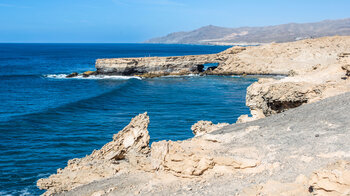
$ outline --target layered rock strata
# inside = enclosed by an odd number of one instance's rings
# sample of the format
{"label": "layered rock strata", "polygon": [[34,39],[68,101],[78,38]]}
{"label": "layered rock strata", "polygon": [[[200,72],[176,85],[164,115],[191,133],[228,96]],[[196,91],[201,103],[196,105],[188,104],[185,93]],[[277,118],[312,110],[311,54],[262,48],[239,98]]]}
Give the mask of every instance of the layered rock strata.
{"label": "layered rock strata", "polygon": [[243,47],[235,47],[225,51],[217,54],[201,55],[182,56],[164,57],[154,57],[132,58],[123,58],[101,59],[97,59],[95,67],[96,67],[96,74],[107,75],[136,75],[148,77],[153,76],[177,75],[197,74],[206,71],[203,69],[205,64],[220,64],[226,61],[229,56],[236,54],[246,49]]}
{"label": "layered rock strata", "polygon": [[[247,88],[246,104],[251,110],[252,118],[247,118],[247,116],[243,116],[238,119],[238,122],[245,122],[261,118],[285,111],[291,108],[294,108],[306,103],[310,103],[346,92],[350,91],[349,67],[350,63],[350,56],[345,53],[338,53],[334,59],[324,63],[311,66],[313,64],[303,64],[305,67],[294,67],[295,73],[291,76],[281,79],[265,79],[267,78],[260,79]],[[345,39],[345,41],[349,41],[349,45],[341,49],[343,50],[350,51],[350,39]],[[312,40],[314,41],[309,43],[317,43],[319,42]],[[314,62],[318,59],[315,57]]]}
{"label": "layered rock strata", "polygon": [[164,57],[155,57],[133,58],[126,58],[104,59],[98,59],[95,66],[98,74],[109,75],[141,75],[145,74],[157,76],[170,75],[168,74],[177,75],[184,75],[193,73],[197,74],[203,72],[204,64],[213,63],[221,63],[226,60],[225,57],[221,57],[216,55],[195,55],[193,56]]}

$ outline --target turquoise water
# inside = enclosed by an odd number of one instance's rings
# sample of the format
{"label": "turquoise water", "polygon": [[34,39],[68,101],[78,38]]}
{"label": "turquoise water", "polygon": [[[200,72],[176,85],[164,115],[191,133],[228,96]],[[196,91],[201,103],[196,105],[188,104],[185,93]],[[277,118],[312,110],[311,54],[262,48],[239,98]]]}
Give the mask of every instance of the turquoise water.
{"label": "turquoise water", "polygon": [[94,70],[94,63],[97,58],[126,57],[163,56],[216,53],[225,50],[227,46],[212,46],[141,44],[0,44],[0,191],[0,195],[37,195],[44,192],[36,188],[35,183],[39,178],[46,177],[55,172],[57,168],[63,168],[69,159],[85,156],[111,140],[112,136],[129,123],[130,119],[140,113],[147,111],[150,117],[149,131],[151,136],[151,141],[166,140],[184,140],[193,136],[190,127],[199,120],[234,123],[240,114],[248,114],[249,110],[245,105],[245,98],[246,88],[257,79],[228,76],[211,76],[201,77],[197,76],[167,77],[144,79],[124,77],[117,77],[86,79],[65,79],[63,75],[76,71]]}

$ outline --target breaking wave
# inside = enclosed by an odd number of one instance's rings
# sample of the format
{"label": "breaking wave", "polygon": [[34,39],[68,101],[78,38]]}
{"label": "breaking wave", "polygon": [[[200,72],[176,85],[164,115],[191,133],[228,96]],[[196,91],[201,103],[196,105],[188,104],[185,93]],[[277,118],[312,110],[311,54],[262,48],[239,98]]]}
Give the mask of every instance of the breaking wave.
{"label": "breaking wave", "polygon": [[87,79],[98,80],[102,79],[119,80],[137,79],[140,79],[141,81],[141,78],[136,76],[113,76],[101,75],[97,75],[86,77],[84,77],[80,75],[76,77],[68,78],[65,77],[69,74],[46,74],[48,75],[43,75],[48,78],[59,79]]}

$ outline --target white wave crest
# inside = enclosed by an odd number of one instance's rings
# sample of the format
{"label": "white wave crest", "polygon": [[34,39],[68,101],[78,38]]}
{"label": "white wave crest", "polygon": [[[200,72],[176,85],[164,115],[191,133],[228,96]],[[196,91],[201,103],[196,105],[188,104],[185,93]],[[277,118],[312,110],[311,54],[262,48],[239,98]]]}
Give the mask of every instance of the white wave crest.
{"label": "white wave crest", "polygon": [[103,79],[118,80],[138,79],[142,80],[140,79],[142,78],[135,76],[115,76],[99,75],[95,75],[87,77],[84,77],[80,75],[75,77],[69,78],[65,77],[69,74],[48,74],[44,76],[48,78],[59,79],[86,79],[99,80]]}
{"label": "white wave crest", "polygon": [[186,77],[198,77],[201,75],[197,74],[189,74],[187,75],[170,75],[162,76],[160,77],[171,78]]}

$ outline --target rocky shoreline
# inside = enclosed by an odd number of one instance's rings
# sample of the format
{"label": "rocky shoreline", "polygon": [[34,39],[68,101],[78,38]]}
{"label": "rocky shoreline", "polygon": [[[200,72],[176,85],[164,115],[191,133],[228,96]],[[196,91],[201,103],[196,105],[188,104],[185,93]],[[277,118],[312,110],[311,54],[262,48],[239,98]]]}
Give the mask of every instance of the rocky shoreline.
{"label": "rocky shoreline", "polygon": [[[89,74],[122,75],[136,75],[146,77],[192,73],[214,75],[259,74],[278,74],[290,76],[282,79],[263,78],[248,87],[246,102],[251,111],[252,117],[244,115],[239,118],[236,124],[216,124],[206,121],[200,121],[191,127],[196,137],[185,141],[164,141],[154,142],[149,148],[149,137],[147,129],[149,121],[147,113],[141,114],[132,119],[129,125],[113,137],[113,140],[84,158],[70,160],[66,168],[59,170],[48,178],[40,179],[37,184],[39,188],[48,190],[45,195],[57,194],[70,195],[167,195],[171,194],[192,195],[236,194],[243,195],[308,195],[312,194],[335,195],[350,194],[350,143],[348,137],[350,133],[348,113],[349,109],[350,73],[350,37],[335,36],[294,42],[250,47],[234,47],[217,54],[177,57],[157,57],[110,59],[99,59],[96,63],[96,71]],[[218,63],[217,68],[206,71],[200,68],[206,63]]]}

